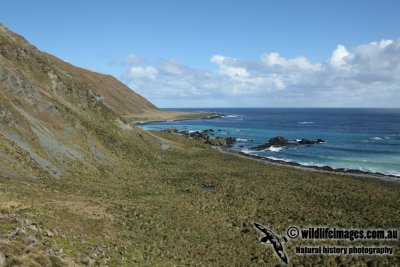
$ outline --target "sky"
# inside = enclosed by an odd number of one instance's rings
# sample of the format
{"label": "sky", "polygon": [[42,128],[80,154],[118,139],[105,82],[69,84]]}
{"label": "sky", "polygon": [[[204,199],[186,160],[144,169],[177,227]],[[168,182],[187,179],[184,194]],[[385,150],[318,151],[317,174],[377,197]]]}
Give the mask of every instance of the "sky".
{"label": "sky", "polygon": [[160,107],[400,107],[400,0],[346,0],[307,1],[269,0],[260,1],[252,0],[198,0],[94,1],[86,0],[56,1],[0,0],[0,22],[13,31],[20,34],[37,47],[75,65],[95,71],[112,75]]}

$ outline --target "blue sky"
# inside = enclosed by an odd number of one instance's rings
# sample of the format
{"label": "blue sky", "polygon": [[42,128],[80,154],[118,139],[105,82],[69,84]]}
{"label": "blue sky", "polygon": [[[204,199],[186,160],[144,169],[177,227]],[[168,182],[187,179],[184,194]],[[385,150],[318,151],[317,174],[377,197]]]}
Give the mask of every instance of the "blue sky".
{"label": "blue sky", "polygon": [[263,106],[343,106],[400,107],[398,99],[400,95],[400,15],[400,1],[238,1],[183,1],[36,1],[2,0],[0,12],[0,22],[12,30],[22,35],[39,48],[73,64],[104,73],[111,74],[161,107]]}

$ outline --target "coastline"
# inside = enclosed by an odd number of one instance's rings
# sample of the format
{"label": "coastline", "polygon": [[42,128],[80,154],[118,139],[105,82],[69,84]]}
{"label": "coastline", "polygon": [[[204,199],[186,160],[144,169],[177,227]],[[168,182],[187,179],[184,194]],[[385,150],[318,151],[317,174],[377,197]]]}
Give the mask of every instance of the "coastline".
{"label": "coastline", "polygon": [[[217,146],[209,145],[213,148],[222,153],[238,156],[243,158],[250,159],[266,164],[270,164],[278,166],[295,168],[302,170],[318,172],[322,173],[335,174],[345,175],[355,177],[372,178],[395,182],[400,183],[400,177],[393,175],[376,172],[371,172],[353,169],[338,168],[334,168],[327,165],[323,166],[311,165],[303,165],[299,163],[295,162],[281,160],[268,158],[262,156],[254,155],[231,149],[229,146]],[[171,121],[183,121],[197,119],[213,119],[220,118],[226,116],[226,114],[218,113],[217,112],[211,113],[202,113],[198,112],[199,117],[156,120],[137,121],[132,123],[139,126],[148,124],[153,123]]]}
{"label": "coastline", "polygon": [[319,166],[311,165],[307,166],[296,162],[289,162],[281,160],[276,160],[260,156],[248,154],[238,151],[233,150],[228,147],[218,147],[214,146],[212,147],[222,153],[228,154],[240,157],[257,161],[266,164],[270,164],[278,166],[295,168],[302,170],[319,172],[321,173],[338,174],[356,177],[369,178],[373,178],[378,179],[400,183],[400,177],[381,173],[375,173],[353,169],[335,168],[328,166]]}
{"label": "coastline", "polygon": [[183,121],[197,119],[214,119],[219,118],[225,116],[225,114],[222,114],[214,112],[210,113],[200,112],[192,112],[190,113],[186,113],[178,114],[178,118],[175,113],[174,115],[176,116],[172,116],[169,118],[157,119],[153,119],[135,120],[131,122],[134,125],[143,125],[147,124],[160,122],[175,121]]}

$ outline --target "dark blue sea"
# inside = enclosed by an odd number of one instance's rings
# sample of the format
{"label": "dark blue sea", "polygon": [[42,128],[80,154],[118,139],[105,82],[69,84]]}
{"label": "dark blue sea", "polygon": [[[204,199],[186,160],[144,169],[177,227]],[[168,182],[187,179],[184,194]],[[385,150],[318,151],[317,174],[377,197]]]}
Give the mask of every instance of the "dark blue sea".
{"label": "dark blue sea", "polygon": [[[174,128],[191,131],[213,129],[215,136],[226,137],[231,136],[239,139],[232,149],[272,159],[298,163],[307,166],[329,166],[333,168],[340,168],[392,175],[400,177],[400,109],[310,108],[211,108],[191,109],[167,109],[169,110],[215,112],[227,115],[216,119],[201,119],[178,121],[168,121],[144,124],[140,127],[145,129],[160,130],[167,128]],[[312,140],[319,138],[327,141],[323,144],[313,145],[291,146],[286,148],[276,147],[257,152],[250,150],[251,147],[265,143],[273,136],[281,136],[293,140],[306,138]]]}

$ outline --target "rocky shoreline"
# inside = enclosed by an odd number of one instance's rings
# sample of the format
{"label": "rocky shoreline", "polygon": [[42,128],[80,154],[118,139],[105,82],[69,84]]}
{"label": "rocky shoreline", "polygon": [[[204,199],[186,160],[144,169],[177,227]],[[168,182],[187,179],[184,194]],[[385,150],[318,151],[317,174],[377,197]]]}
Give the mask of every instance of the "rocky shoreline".
{"label": "rocky shoreline", "polygon": [[[400,181],[399,177],[382,173],[375,172],[375,173],[355,169],[335,168],[327,165],[323,166],[309,165],[302,165],[300,163],[274,159],[257,155],[246,153],[232,149],[233,144],[237,142],[236,138],[231,136],[226,138],[218,137],[211,137],[217,132],[212,129],[208,129],[201,131],[193,131],[191,132],[186,130],[180,131],[175,128],[169,128],[162,130],[169,133],[182,135],[188,138],[198,140],[202,140],[203,142],[216,148],[222,152],[242,156],[264,162],[284,166],[289,166],[307,170],[311,170],[325,172],[357,176],[378,178],[388,180]],[[272,147],[288,147],[300,145],[316,145],[325,143],[325,141],[319,138],[315,140],[302,139],[290,140],[282,136],[277,136],[269,139],[266,143],[249,148],[253,151],[259,151],[268,149]]]}
{"label": "rocky shoreline", "polygon": [[250,154],[239,151],[234,150],[227,148],[216,147],[219,151],[223,153],[227,153],[232,155],[244,157],[251,159],[257,160],[257,161],[269,164],[274,164],[280,166],[287,166],[296,168],[304,170],[324,172],[330,173],[334,173],[348,175],[361,177],[376,178],[380,179],[385,180],[400,182],[400,177],[376,172],[375,173],[353,169],[335,168],[325,165],[326,166],[307,165],[303,165],[299,163],[295,162],[290,162],[282,160],[268,158],[266,157]]}
{"label": "rocky shoreline", "polygon": [[325,141],[319,138],[316,140],[310,140],[303,138],[304,139],[294,140],[289,140],[282,136],[277,136],[270,139],[266,143],[250,148],[250,149],[255,151],[259,151],[271,148],[272,147],[286,147],[300,145],[312,145],[325,143]]}
{"label": "rocky shoreline", "polygon": [[[248,158],[254,159],[268,163],[284,166],[289,166],[307,170],[311,170],[331,173],[335,173],[356,176],[379,178],[381,179],[388,180],[400,181],[398,176],[375,172],[369,172],[355,169],[335,168],[327,165],[323,166],[309,165],[302,165],[300,163],[274,159],[247,153],[231,149],[234,143],[238,141],[236,137],[213,137],[218,130],[208,129],[201,131],[189,131],[185,130],[181,131],[175,128],[169,128],[162,130],[174,134],[179,134],[192,139],[201,140],[205,143],[214,147],[222,152],[242,156]],[[325,143],[325,140],[318,138],[315,140],[304,139],[289,140],[282,136],[277,136],[269,139],[266,143],[256,146],[251,147],[250,150],[257,151],[267,150],[272,147],[288,147],[300,145],[317,145]],[[228,115],[218,113],[214,113],[210,116],[204,117],[198,119],[212,119],[221,118]],[[137,122],[134,124],[141,125],[157,122],[157,121],[149,121],[145,122]],[[169,120],[172,121],[193,120],[189,118],[187,119],[183,119]],[[164,120],[158,121],[158,122],[166,121]]]}
{"label": "rocky shoreline", "polygon": [[[215,136],[220,129],[216,131],[212,129],[208,129],[200,131],[193,131],[183,130],[179,131],[178,129],[174,128],[167,128],[162,131],[174,134],[179,134],[189,138],[197,140],[201,140],[205,143],[213,146],[230,147],[237,142],[237,138],[231,136],[227,137],[223,137]],[[311,140],[305,139],[293,140],[289,140],[282,136],[277,136],[270,139],[265,143],[257,146],[251,147],[250,150],[257,151],[265,150],[274,147],[289,147],[299,145],[313,145],[325,143],[325,141],[321,139]]]}
{"label": "rocky shoreline", "polygon": [[211,137],[215,135],[215,131],[212,129],[208,129],[201,131],[189,131],[185,130],[181,131],[175,128],[168,128],[163,130],[163,131],[168,132],[174,134],[179,134],[188,138],[194,139],[196,140],[200,140],[207,144],[214,146],[224,146],[231,147],[237,140],[236,138],[229,136],[231,137],[224,138],[216,136],[217,137]]}

